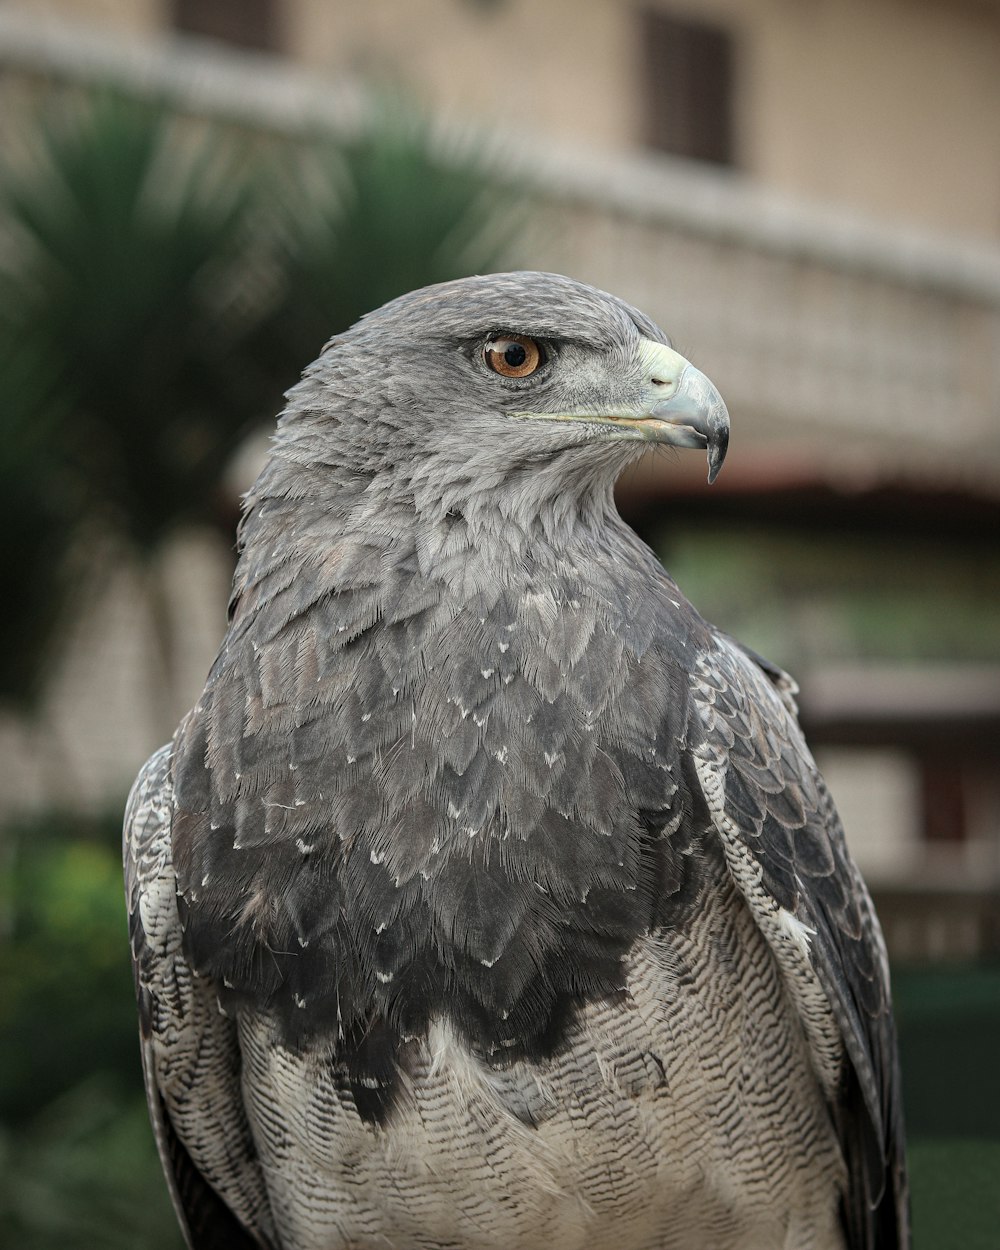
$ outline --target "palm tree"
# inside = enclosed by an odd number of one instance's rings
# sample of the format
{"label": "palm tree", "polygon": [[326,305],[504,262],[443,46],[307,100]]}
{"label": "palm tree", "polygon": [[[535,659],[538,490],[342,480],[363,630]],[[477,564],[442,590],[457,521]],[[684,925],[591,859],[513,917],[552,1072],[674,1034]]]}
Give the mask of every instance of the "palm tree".
{"label": "palm tree", "polygon": [[347,138],[318,134],[289,154],[283,174],[272,179],[270,199],[278,265],[285,278],[284,294],[267,328],[286,344],[298,367],[312,357],[331,334],[347,328],[366,312],[407,291],[474,273],[490,272],[514,262],[528,219],[528,199],[510,175],[498,175],[502,154],[483,146],[480,137],[437,131],[429,117],[404,96],[387,92],[375,98],[368,120],[357,133]]}
{"label": "palm tree", "polygon": [[213,522],[218,508],[218,481],[236,439],[274,403],[278,383],[253,371],[253,353],[242,351],[261,313],[239,299],[249,249],[250,181],[238,171],[236,146],[218,133],[184,135],[178,122],[161,108],[102,91],[81,112],[47,111],[37,120],[35,159],[5,168],[0,179],[0,310],[0,417],[3,423],[3,479],[16,487],[0,496],[4,531],[20,535],[6,571],[20,592],[3,619],[3,656],[1,693],[22,697],[37,689],[39,668],[78,584],[68,577],[69,557],[84,536],[112,533],[145,560],[181,521]]}
{"label": "palm tree", "polygon": [[[224,484],[225,471],[240,438],[279,409],[281,394],[327,338],[385,299],[417,285],[496,267],[520,224],[514,200],[480,160],[435,149],[429,125],[411,108],[381,108],[361,133],[341,142],[319,134],[279,152],[225,130],[107,90],[72,111],[50,108],[36,122],[35,158],[0,170],[0,487],[0,526],[17,539],[0,565],[12,608],[0,618],[0,698],[31,695],[81,581],[68,576],[82,538],[110,534],[148,569],[164,541],[182,524],[215,525],[231,540],[235,509]],[[160,645],[169,676],[171,641],[166,624]],[[86,560],[78,566],[90,581],[98,570]],[[154,575],[149,593],[161,593]]]}

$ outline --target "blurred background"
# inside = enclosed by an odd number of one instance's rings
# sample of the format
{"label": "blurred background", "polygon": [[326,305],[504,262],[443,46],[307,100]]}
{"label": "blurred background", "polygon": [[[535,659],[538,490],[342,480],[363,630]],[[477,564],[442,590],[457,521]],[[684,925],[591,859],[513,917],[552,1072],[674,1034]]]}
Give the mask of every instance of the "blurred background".
{"label": "blurred background", "polygon": [[620,506],[704,614],[797,675],[805,726],[878,903],[893,960],[911,1149],[916,1249],[1000,1247],[1000,260],[1000,0],[344,0],[0,0],[0,947],[0,1244],[30,1250],[180,1247],[152,1144],[141,1087],[119,868],[120,813],[132,776],[196,698],[222,633],[240,494],[253,479],[283,393],[330,335],[398,292],[463,273],[529,267],[560,270],[613,291],[650,313],[723,390],[734,422],[727,469],[709,492],[698,457],[652,458],[621,485]]}

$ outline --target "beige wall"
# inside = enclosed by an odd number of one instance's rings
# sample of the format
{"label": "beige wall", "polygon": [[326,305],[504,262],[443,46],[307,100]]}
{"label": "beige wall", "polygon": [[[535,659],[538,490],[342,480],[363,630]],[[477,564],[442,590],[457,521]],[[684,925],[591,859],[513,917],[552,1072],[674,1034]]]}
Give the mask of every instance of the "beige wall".
{"label": "beige wall", "polygon": [[1000,229],[1000,12],[985,6],[893,0],[827,0],[823,3],[761,0],[773,20],[764,21],[749,37],[751,77],[748,87],[755,124],[750,157],[755,172],[766,181],[825,200],[841,201],[886,218],[897,217],[931,227],[995,236]]}
{"label": "beige wall", "polygon": [[[783,189],[932,228],[994,236],[1000,229],[1000,6],[915,0],[680,0],[663,8],[731,25],[738,39],[738,142],[748,172]],[[640,131],[641,98],[634,5],[626,0],[494,0],[493,4],[466,0],[376,0],[368,5],[328,4],[311,0],[289,0],[289,35],[293,54],[318,67],[390,76],[411,82],[451,114],[505,120],[508,135],[543,132],[601,146],[633,146]]]}
{"label": "beige wall", "polygon": [[111,31],[146,33],[154,31],[164,24],[167,7],[166,0],[19,0],[10,6],[38,17],[39,21],[55,21],[64,18],[104,27]]}
{"label": "beige wall", "polygon": [[383,76],[415,86],[455,119],[467,115],[500,123],[513,147],[522,131],[536,140],[541,133],[611,148],[632,142],[636,127],[634,85],[625,83],[636,57],[627,7],[615,0],[452,0],[376,0],[366,5],[328,5],[309,0],[289,0],[292,50],[314,65]]}
{"label": "beige wall", "polygon": [[[729,23],[739,39],[738,141],[748,173],[782,189],[878,216],[936,229],[995,238],[1000,231],[1000,3],[981,0],[658,0],[666,10]],[[320,70],[374,75],[409,84],[451,116],[499,122],[513,148],[521,135],[554,137],[606,148],[632,147],[640,132],[639,58],[633,0],[367,0],[283,0],[289,53]],[[166,0],[34,0],[30,12],[68,15],[134,30],[154,30],[165,22]]]}

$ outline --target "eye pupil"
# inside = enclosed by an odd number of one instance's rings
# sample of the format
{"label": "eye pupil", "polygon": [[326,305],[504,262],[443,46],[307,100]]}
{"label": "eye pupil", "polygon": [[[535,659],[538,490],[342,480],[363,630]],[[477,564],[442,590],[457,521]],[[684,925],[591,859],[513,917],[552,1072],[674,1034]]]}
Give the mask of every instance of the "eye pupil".
{"label": "eye pupil", "polygon": [[504,353],[504,358],[507,364],[512,368],[517,368],[524,364],[527,357],[526,349],[519,343],[511,343],[506,349]]}

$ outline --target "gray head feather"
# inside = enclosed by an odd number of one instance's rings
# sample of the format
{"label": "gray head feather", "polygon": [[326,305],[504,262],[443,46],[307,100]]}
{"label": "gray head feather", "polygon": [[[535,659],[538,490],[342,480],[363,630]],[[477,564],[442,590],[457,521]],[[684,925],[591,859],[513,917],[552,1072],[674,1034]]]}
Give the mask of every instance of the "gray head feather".
{"label": "gray head feather", "polygon": [[[536,412],[596,411],[639,400],[637,355],[643,338],[666,343],[665,337],[644,315],[614,297],[556,274],[516,273],[454,281],[404,296],[369,315],[330,342],[289,396],[275,443],[275,464],[250,495],[251,506],[262,495],[308,489],[355,525],[378,527],[388,510],[404,509],[412,522],[436,522],[449,513],[460,513],[472,528],[495,537],[508,526],[527,532],[539,527],[559,531],[583,514],[598,524],[611,504],[611,487],[623,468],[645,450],[644,444],[594,437],[594,427],[579,423],[527,423],[510,415],[529,406]],[[530,379],[508,379],[491,372],[483,362],[483,343],[500,333],[520,333],[549,344],[549,363]]]}

